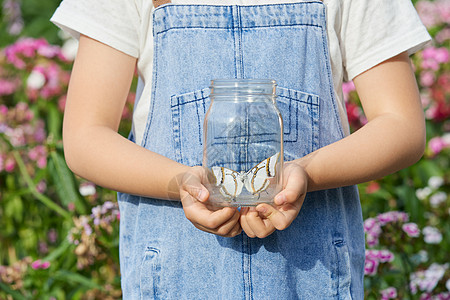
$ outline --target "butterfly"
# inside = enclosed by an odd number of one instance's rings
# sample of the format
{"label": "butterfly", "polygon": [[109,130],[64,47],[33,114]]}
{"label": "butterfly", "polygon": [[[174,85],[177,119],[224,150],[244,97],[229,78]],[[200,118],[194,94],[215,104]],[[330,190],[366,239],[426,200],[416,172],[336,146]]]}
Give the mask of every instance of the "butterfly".
{"label": "butterfly", "polygon": [[216,180],[216,186],[220,187],[219,191],[225,198],[235,198],[240,195],[244,186],[248,192],[254,195],[266,190],[270,183],[269,178],[275,177],[276,173],[276,164],[278,161],[280,154],[278,151],[276,154],[264,160],[246,172],[243,171],[237,172],[228,168],[215,166],[211,168],[213,174]]}

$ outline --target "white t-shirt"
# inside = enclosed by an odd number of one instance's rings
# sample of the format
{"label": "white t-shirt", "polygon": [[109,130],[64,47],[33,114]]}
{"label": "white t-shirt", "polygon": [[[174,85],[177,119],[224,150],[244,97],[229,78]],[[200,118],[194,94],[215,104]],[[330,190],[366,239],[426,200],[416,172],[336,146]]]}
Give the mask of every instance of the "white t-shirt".
{"label": "white t-shirt", "polygon": [[[431,38],[420,20],[410,0],[324,0],[327,10],[327,30],[334,87],[338,102],[344,132],[349,133],[342,91],[342,80],[349,80],[376,65],[406,50],[411,54],[423,47]],[[152,33],[152,17],[153,5],[151,0],[63,0],[51,19],[55,24],[78,39],[81,33],[99,41],[138,59],[138,72],[143,82],[152,83],[153,40]],[[141,145],[151,99],[151,84],[146,84],[133,114],[133,125],[136,142]],[[175,4],[253,5],[260,4],[302,2],[308,0],[231,0],[227,1],[209,0],[171,0]]]}

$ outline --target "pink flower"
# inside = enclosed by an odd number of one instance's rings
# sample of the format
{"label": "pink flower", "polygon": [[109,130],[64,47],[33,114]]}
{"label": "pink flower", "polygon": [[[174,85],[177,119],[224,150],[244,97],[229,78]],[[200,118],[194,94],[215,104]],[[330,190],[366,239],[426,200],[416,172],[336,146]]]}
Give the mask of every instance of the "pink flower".
{"label": "pink flower", "polygon": [[43,169],[47,166],[47,158],[44,156],[40,157],[37,161],[37,164],[38,168]]}
{"label": "pink flower", "polygon": [[382,300],[395,299],[397,298],[397,291],[395,287],[390,287],[388,288],[380,291],[381,293],[381,298]]}
{"label": "pink flower", "polygon": [[67,208],[68,206],[69,211],[73,212],[75,209],[75,204],[73,202],[69,202],[71,203],[68,203]]}
{"label": "pink flower", "polygon": [[426,1],[422,0],[417,2],[415,6],[420,17],[425,26],[429,28],[434,26],[439,23],[440,23],[440,19],[438,17],[436,7],[434,3],[435,2]]}
{"label": "pink flower", "polygon": [[441,44],[450,39],[450,28],[444,28],[444,29],[440,31],[440,32],[436,34],[435,39],[437,42]]}
{"label": "pink flower", "polygon": [[439,154],[444,148],[448,147],[445,140],[440,137],[434,137],[428,142],[428,146],[432,153],[435,155]]}
{"label": "pink flower", "polygon": [[349,99],[349,95],[351,92],[356,90],[355,86],[354,85],[353,81],[349,81],[351,82],[344,82],[342,85],[342,89],[344,97],[344,100],[347,102]]}
{"label": "pink flower", "polygon": [[4,170],[9,173],[13,172],[15,168],[16,164],[15,160],[11,157],[7,157],[4,163]]}
{"label": "pink flower", "polygon": [[366,193],[369,194],[377,192],[379,189],[380,191],[380,185],[379,183],[375,181],[371,181],[367,187],[366,188]]}
{"label": "pink flower", "polygon": [[50,266],[50,262],[47,261],[43,262],[39,259],[31,263],[31,267],[35,270],[42,269],[48,269]]}
{"label": "pink flower", "polygon": [[381,263],[392,262],[394,259],[394,254],[388,250],[384,249],[378,252],[378,258]]}
{"label": "pink flower", "polygon": [[371,247],[373,247],[379,244],[379,235],[371,234],[373,233],[368,233],[366,237],[366,241],[368,246]]}
{"label": "pink flower", "polygon": [[423,71],[420,75],[420,82],[422,86],[428,87],[432,86],[435,81],[436,78],[435,77],[434,72],[430,71]]}
{"label": "pink flower", "polygon": [[42,263],[40,267],[42,269],[48,269],[50,266],[50,262],[46,261]]}
{"label": "pink flower", "polygon": [[403,231],[410,237],[418,237],[420,234],[420,230],[417,225],[418,224],[412,223],[406,223],[402,225],[402,227]]}
{"label": "pink flower", "polygon": [[373,218],[369,218],[364,221],[364,231],[366,232],[370,232],[374,230],[376,227],[376,231],[381,231],[381,227],[380,229],[377,219]]}
{"label": "pink flower", "polygon": [[449,52],[445,47],[441,47],[436,49],[434,54],[434,58],[437,62],[442,64],[445,63],[449,62],[450,58],[450,56]]}
{"label": "pink flower", "polygon": [[13,82],[2,79],[0,79],[0,96],[13,94],[15,91],[17,87],[17,85]]}
{"label": "pink flower", "polygon": [[39,269],[41,265],[41,260],[37,260],[31,263],[31,267],[35,270]]}
{"label": "pink flower", "polygon": [[372,276],[376,274],[377,273],[377,269],[379,264],[378,260],[366,257],[365,261],[364,272],[365,275]]}

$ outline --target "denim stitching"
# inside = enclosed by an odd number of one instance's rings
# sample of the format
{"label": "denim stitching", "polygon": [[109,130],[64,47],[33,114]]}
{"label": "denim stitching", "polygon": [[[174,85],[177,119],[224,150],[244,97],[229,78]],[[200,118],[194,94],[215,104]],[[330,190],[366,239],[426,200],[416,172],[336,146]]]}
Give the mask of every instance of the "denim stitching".
{"label": "denim stitching", "polygon": [[[330,60],[328,56],[328,50],[327,35],[326,31],[322,28],[322,41],[324,56],[325,63],[327,70],[327,77],[328,79],[330,92],[331,102],[335,118],[334,117],[335,124],[338,129],[340,136],[340,138],[342,138],[346,135],[344,135],[339,115],[336,108],[336,101],[334,93],[334,87],[333,80],[331,76],[330,64]],[[324,13],[325,11],[325,7],[323,7]],[[325,20],[325,27],[326,25],[326,18]]]}
{"label": "denim stitching", "polygon": [[[176,106],[172,106],[172,112],[173,132],[173,137],[174,147],[176,159],[180,162],[182,162],[181,143],[181,132],[180,123],[181,125],[180,116],[181,112],[180,111],[180,107],[181,106],[177,105]],[[171,100],[176,99],[178,104],[179,103],[179,99],[177,98],[173,98],[172,96]]]}
{"label": "denim stitching", "polygon": [[[169,31],[177,30],[181,30],[189,28],[190,29],[194,29],[215,30],[234,30],[235,27],[216,27],[196,26],[182,26],[178,27],[172,27],[168,29],[163,30],[155,34],[157,35],[165,33]],[[303,26],[314,27],[322,29],[324,28],[320,25],[299,23],[299,24],[274,25],[245,27],[241,29],[243,29],[247,30],[257,28],[269,28],[288,27],[299,27]]]}
{"label": "denim stitching", "polygon": [[158,49],[158,40],[155,36],[154,43],[154,54],[153,61],[154,59],[152,74],[153,72],[153,77],[152,94],[150,103],[149,114],[146,121],[147,122],[144,133],[143,138],[143,147],[147,148],[148,144],[148,136],[150,129],[151,123],[153,116],[154,105],[156,97],[157,75],[158,77],[157,67],[158,61],[158,57],[157,53]]}
{"label": "denim stitching", "polygon": [[[199,144],[202,145],[202,129],[199,110],[198,104],[198,100],[195,104],[196,108],[197,119],[198,131]],[[203,102],[205,101],[200,101]]]}
{"label": "denim stitching", "polygon": [[239,50],[239,62],[240,74],[244,79],[244,72],[243,53],[242,34],[242,27],[241,10],[239,5],[237,10],[238,14],[237,13],[238,21],[238,28],[239,28],[238,32]]}

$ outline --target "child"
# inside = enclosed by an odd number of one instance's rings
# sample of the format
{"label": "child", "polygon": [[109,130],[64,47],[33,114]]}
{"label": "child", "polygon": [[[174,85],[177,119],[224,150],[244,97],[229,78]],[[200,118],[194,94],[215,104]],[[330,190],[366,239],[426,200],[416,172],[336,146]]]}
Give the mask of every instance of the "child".
{"label": "child", "polygon": [[[363,299],[364,237],[360,204],[355,184],[381,177],[414,163],[423,154],[425,132],[422,108],[408,55],[419,49],[430,39],[409,0],[323,0],[294,1],[260,0],[178,0],[155,9],[149,0],[64,0],[51,20],[81,40],[70,83],[64,121],[64,144],[67,163],[74,172],[98,184],[118,191],[121,215],[120,250],[123,297],[129,299]],[[250,209],[212,208],[208,205],[208,192],[204,187],[205,175],[201,166],[201,135],[210,79],[217,78],[265,78],[277,80],[278,102],[284,121],[285,159],[283,190],[275,197],[273,206],[265,204]],[[341,87],[344,79],[354,81],[369,123],[349,136]],[[133,118],[133,130],[128,141],[116,133],[122,110],[136,65],[141,81]],[[314,102],[304,101],[304,95],[314,98]]]}

